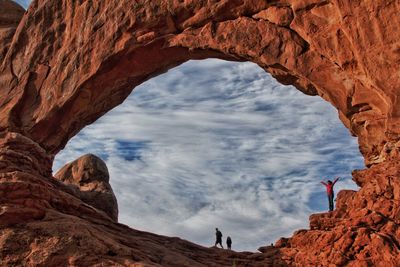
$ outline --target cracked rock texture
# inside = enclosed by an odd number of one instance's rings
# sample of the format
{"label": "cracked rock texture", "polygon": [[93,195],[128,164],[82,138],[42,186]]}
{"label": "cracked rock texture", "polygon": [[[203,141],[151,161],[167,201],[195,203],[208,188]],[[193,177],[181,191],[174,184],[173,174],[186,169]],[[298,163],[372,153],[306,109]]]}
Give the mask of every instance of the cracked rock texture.
{"label": "cracked rock texture", "polygon": [[[395,0],[324,0],[219,0],[154,0],[66,1],[34,0],[26,12],[10,0],[0,0],[0,232],[0,253],[3,265],[27,265],[52,266],[68,262],[73,265],[189,266],[238,266],[296,265],[301,266],[330,265],[367,266],[397,266],[400,261],[400,213],[399,146],[400,124],[399,86],[400,42],[400,2]],[[73,175],[74,167],[57,177],[67,183],[53,178],[51,168],[54,157],[76,133],[122,102],[137,85],[188,60],[215,58],[236,61],[252,61],[284,84],[291,84],[306,94],[320,96],[337,108],[340,119],[357,139],[368,169],[353,172],[353,178],[361,188],[359,192],[343,191],[338,194],[337,209],[332,213],[311,215],[310,230],[298,230],[292,237],[279,240],[275,247],[260,247],[261,253],[238,253],[204,248],[176,238],[163,237],[130,229],[115,222],[116,215],[100,209],[97,201],[89,202],[75,186],[83,181]]]}

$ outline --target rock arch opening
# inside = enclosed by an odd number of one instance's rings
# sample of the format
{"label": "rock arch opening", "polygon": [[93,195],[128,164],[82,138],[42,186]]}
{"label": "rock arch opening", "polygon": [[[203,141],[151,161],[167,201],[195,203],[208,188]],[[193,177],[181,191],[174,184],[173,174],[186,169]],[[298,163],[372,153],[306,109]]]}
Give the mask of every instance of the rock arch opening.
{"label": "rock arch opening", "polygon": [[68,146],[56,159],[55,171],[68,161],[74,160],[84,153],[92,153],[100,156],[108,166],[114,191],[119,203],[119,222],[127,224],[134,228],[170,236],[177,236],[208,247],[213,244],[213,230],[216,225],[222,229],[225,237],[229,235],[235,240],[235,250],[255,251],[260,246],[272,243],[300,228],[308,228],[308,217],[311,213],[328,209],[324,188],[318,183],[322,178],[339,175],[346,178],[336,189],[356,189],[350,179],[352,170],[363,166],[356,141],[338,119],[336,110],[320,98],[306,96],[293,87],[283,86],[255,64],[210,60],[190,61],[137,87],[125,102],[71,140]]}
{"label": "rock arch opening", "polygon": [[[324,265],[360,264],[397,266],[399,261],[399,204],[400,194],[399,153],[400,119],[398,62],[399,58],[399,9],[397,1],[255,1],[251,0],[235,1],[129,1],[58,1],[34,0],[26,12],[9,0],[0,0],[0,106],[1,206],[2,226],[8,227],[7,240],[30,239],[23,243],[28,256],[23,259],[11,242],[4,242],[7,263],[55,265],[51,255],[55,255],[83,266],[95,256],[96,262],[129,263],[146,262],[169,265],[174,263],[166,246],[150,247],[153,242],[178,245],[172,249],[183,257],[185,264],[193,266],[197,264],[231,266],[230,258],[225,254],[203,249],[181,241],[138,232],[108,221],[106,216],[71,195],[66,188],[51,177],[51,168],[54,157],[74,135],[123,101],[135,86],[167,70],[191,59],[215,58],[256,63],[283,83],[292,84],[305,93],[322,97],[338,109],[341,120],[357,139],[368,169],[353,172],[353,179],[361,188],[359,192],[345,191],[338,195],[338,210],[330,214],[310,216],[311,230],[298,232],[261,255],[234,254],[244,263],[256,266],[277,263],[308,265],[318,262]],[[44,233],[57,243],[57,253],[37,256],[28,245],[42,240],[41,246],[45,246],[48,239],[40,239],[37,233]],[[85,254],[78,248],[84,239],[90,251]],[[145,236],[139,249],[134,234]],[[72,227],[59,229],[60,221]],[[187,246],[200,253],[194,254],[185,250]],[[107,240],[98,241],[98,236],[108,236]],[[62,239],[67,231],[72,239]],[[96,238],[87,232],[97,232]],[[116,245],[120,254],[113,251]],[[122,236],[127,231],[132,235]]]}

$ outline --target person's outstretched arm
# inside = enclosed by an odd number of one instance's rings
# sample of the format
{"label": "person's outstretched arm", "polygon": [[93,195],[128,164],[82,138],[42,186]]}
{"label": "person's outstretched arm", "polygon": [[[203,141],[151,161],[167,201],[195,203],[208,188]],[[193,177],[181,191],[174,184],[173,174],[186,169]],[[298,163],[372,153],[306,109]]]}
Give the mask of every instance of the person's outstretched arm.
{"label": "person's outstretched arm", "polygon": [[328,185],[323,181],[321,181],[321,185],[322,184],[326,186]]}
{"label": "person's outstretched arm", "polygon": [[333,185],[338,181],[340,177],[336,177],[333,183]]}

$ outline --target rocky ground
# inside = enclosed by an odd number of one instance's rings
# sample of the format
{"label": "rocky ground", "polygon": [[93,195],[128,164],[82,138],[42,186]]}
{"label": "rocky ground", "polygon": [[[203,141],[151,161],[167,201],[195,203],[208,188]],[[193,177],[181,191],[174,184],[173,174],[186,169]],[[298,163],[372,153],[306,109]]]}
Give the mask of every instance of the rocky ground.
{"label": "rocky ground", "polygon": [[[292,237],[279,239],[274,246],[267,246],[259,248],[260,253],[242,252],[241,253],[215,248],[206,248],[178,238],[161,236],[132,229],[116,222],[117,203],[111,201],[114,206],[102,205],[107,199],[115,199],[108,183],[108,173],[104,163],[98,158],[92,155],[86,155],[62,168],[57,176],[67,182],[64,190],[69,193],[58,195],[58,201],[54,200],[47,202],[48,207],[42,207],[32,199],[24,199],[25,206],[30,203],[33,216],[26,216],[26,211],[17,211],[17,206],[11,206],[8,211],[3,208],[0,244],[0,253],[3,266],[53,266],[67,264],[75,266],[237,266],[395,266],[399,263],[400,210],[398,203],[400,197],[399,164],[380,164],[369,169],[353,172],[354,179],[362,188],[359,192],[351,191],[341,191],[337,197],[337,207],[333,212],[310,215],[310,229],[296,231]],[[12,188],[21,197],[29,188]],[[25,196],[33,198],[34,194],[26,192]],[[3,197],[9,196],[3,190]],[[71,210],[74,204],[77,208]],[[4,221],[5,216],[10,219]]]}

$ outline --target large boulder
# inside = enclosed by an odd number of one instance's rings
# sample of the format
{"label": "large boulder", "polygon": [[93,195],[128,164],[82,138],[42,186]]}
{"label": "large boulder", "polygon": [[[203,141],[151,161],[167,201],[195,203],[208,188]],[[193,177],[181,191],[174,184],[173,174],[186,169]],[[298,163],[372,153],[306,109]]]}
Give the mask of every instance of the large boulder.
{"label": "large boulder", "polygon": [[87,154],[64,166],[55,174],[55,178],[61,181],[70,187],[76,196],[86,203],[98,209],[103,211],[111,218],[116,221],[118,220],[118,207],[117,200],[109,183],[109,173],[106,164],[101,159],[94,155],[90,154]]}

